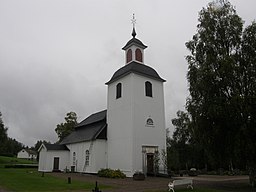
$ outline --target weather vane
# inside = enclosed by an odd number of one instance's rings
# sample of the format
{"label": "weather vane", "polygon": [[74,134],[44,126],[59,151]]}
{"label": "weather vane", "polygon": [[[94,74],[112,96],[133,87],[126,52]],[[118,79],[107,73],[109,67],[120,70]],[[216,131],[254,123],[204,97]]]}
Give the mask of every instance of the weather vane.
{"label": "weather vane", "polygon": [[133,16],[131,20],[133,25],[132,37],[133,35],[134,39],[136,35],[135,26],[136,22],[135,15],[134,13]]}

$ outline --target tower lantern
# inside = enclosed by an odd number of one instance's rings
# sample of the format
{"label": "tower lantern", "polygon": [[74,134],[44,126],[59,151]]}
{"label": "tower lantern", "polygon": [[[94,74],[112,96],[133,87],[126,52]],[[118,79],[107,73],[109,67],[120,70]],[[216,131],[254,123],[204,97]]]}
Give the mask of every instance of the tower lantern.
{"label": "tower lantern", "polygon": [[144,49],[148,47],[147,46],[143,44],[140,40],[136,38],[136,37],[135,25],[136,21],[133,13],[132,25],[133,24],[132,36],[133,38],[128,41],[126,45],[122,48],[125,52],[125,64],[128,64],[134,61],[138,62],[142,64],[144,63]]}

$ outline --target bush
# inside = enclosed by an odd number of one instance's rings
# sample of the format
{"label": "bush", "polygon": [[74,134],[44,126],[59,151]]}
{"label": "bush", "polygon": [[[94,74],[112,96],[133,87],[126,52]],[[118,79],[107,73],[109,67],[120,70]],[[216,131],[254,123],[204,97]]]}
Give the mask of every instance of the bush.
{"label": "bush", "polygon": [[188,175],[191,176],[197,176],[198,175],[198,171],[194,168],[192,168],[188,171]]}
{"label": "bush", "polygon": [[102,169],[98,171],[98,176],[100,177],[115,178],[125,178],[126,176],[125,174],[118,169],[119,170],[106,169]]}

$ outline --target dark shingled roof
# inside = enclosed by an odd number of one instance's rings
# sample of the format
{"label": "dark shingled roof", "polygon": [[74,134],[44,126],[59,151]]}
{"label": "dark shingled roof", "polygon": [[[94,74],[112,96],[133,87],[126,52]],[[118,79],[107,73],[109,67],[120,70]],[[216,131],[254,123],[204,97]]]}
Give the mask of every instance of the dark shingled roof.
{"label": "dark shingled roof", "polygon": [[106,117],[107,110],[103,110],[103,111],[98,112],[91,115],[81,122],[80,123],[76,125],[76,129],[78,127],[89,125],[89,124],[104,120]]}
{"label": "dark shingled roof", "polygon": [[46,143],[44,144],[47,150],[70,150],[65,146],[67,145],[57,144],[50,144]]}
{"label": "dark shingled roof", "polygon": [[118,79],[123,77],[131,73],[135,73],[140,75],[152,78],[159,81],[165,82],[165,80],[160,77],[156,71],[152,68],[144,64],[142,64],[138,63],[134,61],[128,64],[116,71],[110,80],[106,83],[107,85],[117,80]]}
{"label": "dark shingled roof", "polygon": [[33,150],[27,149],[23,149],[29,154],[37,155],[37,152]]}
{"label": "dark shingled roof", "polygon": [[140,40],[134,37],[135,38],[133,38],[126,43],[126,45],[121,49],[125,50],[129,47],[133,45],[136,45],[144,49],[148,47],[147,46],[143,44]]}
{"label": "dark shingled roof", "polygon": [[80,142],[93,140],[96,139],[107,139],[107,130],[106,115],[107,111],[105,110],[91,115],[76,126],[74,131],[62,140],[61,144],[68,144]]}

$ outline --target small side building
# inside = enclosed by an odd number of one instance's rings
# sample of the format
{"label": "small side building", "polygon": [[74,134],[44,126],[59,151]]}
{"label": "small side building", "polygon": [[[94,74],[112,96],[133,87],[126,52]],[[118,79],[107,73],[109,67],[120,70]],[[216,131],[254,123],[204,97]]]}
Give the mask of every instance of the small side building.
{"label": "small side building", "polygon": [[42,144],[38,151],[39,153],[39,166],[38,170],[43,172],[60,171],[64,171],[66,169],[72,172],[77,172],[96,173],[102,168],[106,168],[106,160],[107,140],[106,133],[107,135],[107,130],[106,117],[108,111],[104,110],[97,113],[91,115],[84,120],[76,126],[74,131],[71,134],[64,138],[60,144]]}
{"label": "small side building", "polygon": [[65,170],[69,164],[69,149],[65,146],[67,145],[51,144],[42,144],[39,149],[38,151],[39,153],[39,164],[38,171],[46,172],[50,172],[54,171],[56,172]]}
{"label": "small side building", "polygon": [[22,149],[22,150],[18,152],[17,157],[18,158],[25,159],[29,159],[36,160],[37,158],[37,152],[29,149],[25,149],[26,148]]}

